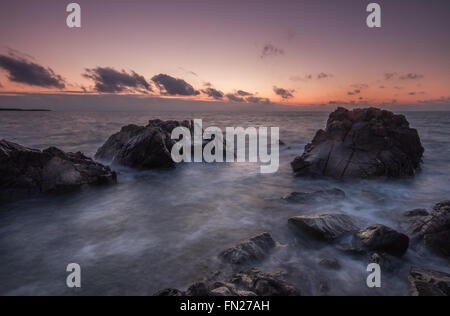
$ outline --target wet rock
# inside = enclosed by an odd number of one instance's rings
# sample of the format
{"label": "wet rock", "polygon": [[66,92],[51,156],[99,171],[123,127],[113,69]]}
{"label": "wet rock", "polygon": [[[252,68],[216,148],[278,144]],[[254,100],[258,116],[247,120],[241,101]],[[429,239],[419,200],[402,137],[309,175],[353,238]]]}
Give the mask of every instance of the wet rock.
{"label": "wet rock", "polygon": [[263,233],[248,240],[240,244],[221,253],[219,256],[224,262],[235,265],[240,265],[252,263],[260,261],[264,259],[269,253],[272,249],[276,247],[276,244],[271,235],[267,233]]}
{"label": "wet rock", "polygon": [[108,184],[116,182],[116,173],[109,168],[96,162],[80,153],[66,153],[56,148],[52,147],[43,151],[27,148],[14,143],[3,140],[0,143],[0,203],[10,201],[34,197],[46,193],[53,193],[66,192],[86,186]]}
{"label": "wet rock", "polygon": [[450,296],[450,275],[442,272],[433,271],[429,270],[424,270],[413,267],[410,272],[409,280],[410,286],[410,292],[412,296]]}
{"label": "wet rock", "polygon": [[335,258],[322,257],[317,260],[319,265],[327,269],[334,270],[340,270],[341,268],[341,266],[338,260]]}
{"label": "wet rock", "polygon": [[429,214],[427,210],[425,209],[416,209],[414,210],[408,211],[403,214],[406,217],[419,217],[428,216]]}
{"label": "wet rock", "polygon": [[289,219],[289,223],[293,228],[302,232],[316,239],[324,241],[334,241],[346,235],[359,229],[351,217],[343,214],[323,214],[319,215],[311,215],[299,216]]}
{"label": "wet rock", "polygon": [[100,160],[109,161],[116,164],[138,169],[157,169],[174,168],[175,164],[171,156],[171,151],[175,141],[171,139],[171,134],[174,128],[179,127],[186,127],[193,132],[193,122],[189,121],[169,121],[153,120],[145,127],[133,125],[123,127],[120,132],[111,136],[106,142],[97,152],[95,157]]}
{"label": "wet rock", "polygon": [[405,254],[409,247],[409,237],[390,228],[383,225],[373,225],[360,231],[356,234],[354,239],[355,247],[358,248],[369,251],[378,251],[387,253],[396,256],[401,256]]}
{"label": "wet rock", "polygon": [[242,272],[233,276],[226,282],[199,282],[194,284],[185,292],[172,289],[163,290],[155,294],[155,296],[169,296],[166,294],[175,294],[172,296],[177,296],[181,295],[186,296],[246,296],[300,296],[300,291],[283,280],[280,274],[276,273],[265,273],[255,269],[251,269],[246,272]]}
{"label": "wet rock", "polygon": [[319,130],[311,143],[307,145],[302,156],[296,158],[292,163],[293,172],[298,176],[329,177],[337,179],[356,178],[375,178],[380,177],[397,178],[414,176],[420,167],[424,151],[417,130],[411,129],[407,120],[403,115],[395,115],[391,112],[374,108],[348,110],[344,108],[340,108],[333,112],[330,116],[325,130]]}
{"label": "wet rock", "polygon": [[344,191],[335,188],[330,190],[321,190],[309,193],[303,192],[293,192],[283,197],[283,200],[287,201],[291,203],[315,203],[329,201],[333,201],[345,199],[346,195]]}
{"label": "wet rock", "polygon": [[434,253],[450,259],[450,200],[436,205],[430,215],[418,217],[410,226],[410,230],[416,240],[423,243],[428,249]]}

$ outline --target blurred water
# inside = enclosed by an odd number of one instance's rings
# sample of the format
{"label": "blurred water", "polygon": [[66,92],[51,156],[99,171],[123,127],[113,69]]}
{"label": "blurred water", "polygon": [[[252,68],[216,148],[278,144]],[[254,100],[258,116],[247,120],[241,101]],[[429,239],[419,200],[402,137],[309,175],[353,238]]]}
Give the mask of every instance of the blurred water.
{"label": "blurred water", "polygon": [[[15,295],[149,295],[165,287],[182,288],[221,268],[216,255],[221,251],[255,234],[266,231],[282,244],[292,243],[295,238],[287,228],[287,220],[292,216],[313,213],[345,213],[357,216],[365,225],[380,223],[398,229],[402,212],[417,208],[429,208],[450,196],[449,158],[450,154],[450,113],[412,112],[406,114],[412,126],[418,129],[426,150],[422,172],[415,179],[394,181],[367,181],[339,182],[293,178],[289,163],[299,154],[318,129],[324,127],[329,113],[306,112],[272,113],[132,113],[107,112],[85,113],[59,112],[32,112],[24,113],[2,112],[0,116],[0,137],[30,147],[43,149],[55,145],[66,151],[80,151],[92,156],[108,137],[128,123],[143,124],[155,118],[180,120],[202,118],[206,126],[278,126],[286,146],[281,147],[281,165],[278,174],[260,175],[258,165],[248,163],[236,164],[185,164],[172,171],[159,171],[138,172],[124,169],[120,170],[118,185],[91,189],[68,195],[24,201],[3,206],[0,213],[0,294]],[[283,248],[258,267],[268,271],[283,268],[289,272],[287,278],[301,288],[305,294],[318,294],[321,282],[328,281],[331,294],[378,295],[407,295],[407,273],[411,264],[449,272],[448,263],[431,255],[409,251],[399,272],[387,280],[381,290],[374,291],[366,287],[366,263],[344,256],[332,248],[310,242],[307,247]],[[293,191],[309,191],[337,187],[349,195],[345,201],[306,207],[282,203],[279,198]],[[65,288],[66,266],[74,261],[82,266],[82,289],[73,291]],[[338,272],[323,271],[315,263],[315,258],[320,255],[337,256],[344,268]]]}

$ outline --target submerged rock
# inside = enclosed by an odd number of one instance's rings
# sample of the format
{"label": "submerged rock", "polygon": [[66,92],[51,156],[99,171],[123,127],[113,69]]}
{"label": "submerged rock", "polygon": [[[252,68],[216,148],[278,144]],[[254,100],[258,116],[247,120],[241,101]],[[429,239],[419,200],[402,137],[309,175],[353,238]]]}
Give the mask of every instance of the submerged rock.
{"label": "submerged rock", "polygon": [[283,197],[283,200],[287,201],[291,203],[311,203],[340,200],[345,199],[346,195],[345,192],[339,189],[335,188],[330,190],[321,190],[309,193],[303,192],[293,192]]}
{"label": "submerged rock", "polygon": [[354,240],[355,248],[370,251],[377,251],[384,252],[396,256],[401,256],[405,254],[409,247],[409,237],[383,225],[373,225],[358,232],[355,236]]}
{"label": "submerged rock", "polygon": [[116,183],[116,174],[110,168],[96,162],[80,153],[66,153],[56,148],[52,147],[43,151],[27,148],[22,146],[5,140],[0,140],[0,202],[11,201],[33,197],[41,194],[55,192],[55,193],[68,191],[89,185],[99,185],[112,183]]}
{"label": "submerged rock", "polygon": [[323,214],[319,215],[307,215],[294,217],[289,220],[289,224],[296,229],[316,239],[326,241],[333,241],[359,229],[351,217],[343,214]]}
{"label": "submerged rock", "polygon": [[253,263],[264,259],[269,253],[272,249],[276,247],[276,244],[271,235],[267,233],[263,233],[248,240],[240,244],[221,253],[219,256],[224,262],[235,265],[239,265]]}
{"label": "submerged rock", "polygon": [[305,151],[301,157],[297,157],[292,163],[293,172],[298,176],[329,177],[338,179],[349,178],[368,178],[385,177],[394,178],[414,176],[419,168],[424,151],[417,130],[411,129],[407,120],[403,115],[395,115],[391,112],[374,108],[348,110],[344,108],[340,108],[333,112],[330,116],[325,130],[319,130],[311,143],[306,146]]}
{"label": "submerged rock", "polygon": [[106,142],[97,152],[95,157],[100,160],[109,161],[115,164],[138,169],[155,169],[174,168],[176,165],[171,156],[171,151],[175,141],[171,139],[171,132],[177,127],[185,127],[193,131],[193,121],[169,121],[153,120],[145,127],[133,125],[123,127],[120,132],[111,136]]}
{"label": "submerged rock", "polygon": [[226,282],[199,282],[189,287],[189,289],[185,292],[173,289],[169,289],[161,291],[155,294],[155,296],[213,296],[244,296],[248,297],[255,296],[299,296],[301,295],[300,291],[293,286],[283,280],[281,275],[278,273],[265,273],[256,269],[251,269],[247,271],[239,273],[233,276]]}
{"label": "submerged rock", "polygon": [[429,270],[424,270],[413,267],[410,272],[409,280],[410,286],[410,292],[412,296],[450,296],[450,275],[442,272],[433,271]]}
{"label": "submerged rock", "polygon": [[434,208],[432,213],[427,216],[420,216],[414,219],[414,220],[410,226],[410,230],[416,240],[423,243],[428,249],[434,253],[450,259],[450,201],[445,201],[447,202],[438,203]]}

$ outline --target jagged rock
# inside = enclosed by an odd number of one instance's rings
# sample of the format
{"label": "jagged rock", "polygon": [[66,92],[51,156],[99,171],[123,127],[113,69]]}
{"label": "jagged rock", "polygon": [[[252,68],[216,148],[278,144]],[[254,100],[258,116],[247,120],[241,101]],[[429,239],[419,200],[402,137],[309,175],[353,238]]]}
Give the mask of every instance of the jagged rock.
{"label": "jagged rock", "polygon": [[450,296],[450,275],[446,273],[428,270],[424,270],[413,267],[410,272],[409,280],[410,286],[410,292],[412,296]]}
{"label": "jagged rock", "polygon": [[330,190],[321,190],[309,193],[303,192],[293,192],[283,197],[283,200],[287,201],[291,203],[314,203],[327,201],[334,200],[332,201],[345,199],[346,195],[345,192],[339,189],[335,188]]}
{"label": "jagged rock", "polygon": [[383,225],[372,225],[360,231],[356,234],[354,240],[355,248],[360,248],[364,250],[371,251],[378,251],[387,253],[396,256],[401,256],[406,253],[409,247],[409,237]]}
{"label": "jagged rock", "polygon": [[3,202],[29,198],[45,193],[55,192],[55,193],[68,191],[89,185],[99,185],[112,183],[116,183],[116,173],[112,172],[110,168],[100,164],[85,156],[81,153],[66,153],[56,148],[52,147],[43,151],[27,148],[14,143],[3,140],[0,143],[0,203]]}
{"label": "jagged rock", "polygon": [[214,283],[202,282],[196,283],[190,287],[185,293],[178,290],[170,289],[161,291],[155,294],[155,296],[169,296],[170,293],[174,296],[249,296],[300,296],[300,291],[293,286],[282,280],[281,275],[276,273],[265,273],[255,269],[250,269],[250,270],[235,275],[227,282],[212,282]]}
{"label": "jagged rock", "polygon": [[193,132],[193,122],[189,121],[169,121],[153,120],[145,127],[131,125],[123,127],[120,132],[111,136],[106,142],[97,152],[95,157],[100,160],[109,161],[116,164],[139,169],[154,169],[175,168],[175,163],[171,156],[171,151],[175,141],[171,139],[171,134],[174,128],[179,127],[185,127]]}
{"label": "jagged rock", "polygon": [[263,233],[248,240],[240,244],[221,253],[219,256],[224,262],[235,265],[239,265],[253,263],[261,260],[265,258],[268,254],[270,250],[276,247],[276,244],[271,235],[267,233]]}
{"label": "jagged rock", "polygon": [[320,215],[307,215],[294,217],[289,220],[289,224],[296,229],[316,239],[326,241],[333,241],[359,229],[355,222],[348,216],[344,214],[322,214]]}
{"label": "jagged rock", "polygon": [[406,217],[415,217],[428,216],[429,214],[427,210],[425,209],[416,209],[414,210],[408,211],[403,214]]}
{"label": "jagged rock", "polygon": [[297,157],[292,163],[293,172],[298,176],[329,177],[338,179],[349,178],[368,178],[385,177],[394,178],[414,176],[419,168],[424,151],[417,130],[411,129],[407,120],[403,115],[395,115],[391,112],[374,108],[348,110],[344,108],[339,108],[330,115],[325,131],[319,130],[311,143],[306,146],[305,151],[301,157]]}
{"label": "jagged rock", "polygon": [[429,250],[443,257],[450,258],[450,201],[439,203],[434,207],[433,211],[430,215],[418,217],[410,226],[410,230],[416,240],[423,243]]}

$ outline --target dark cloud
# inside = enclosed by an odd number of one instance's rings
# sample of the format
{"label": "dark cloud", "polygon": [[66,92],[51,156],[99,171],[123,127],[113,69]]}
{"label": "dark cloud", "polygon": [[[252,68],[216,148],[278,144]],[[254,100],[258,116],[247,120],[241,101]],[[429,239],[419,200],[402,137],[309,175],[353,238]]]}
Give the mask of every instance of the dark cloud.
{"label": "dark cloud", "polygon": [[293,76],[289,79],[292,81],[297,82],[303,82],[314,79],[312,74],[308,74],[303,77],[301,76]]}
{"label": "dark cloud", "polygon": [[384,75],[384,79],[386,80],[390,80],[397,76],[397,73],[385,73]]}
{"label": "dark cloud", "polygon": [[408,73],[408,74],[400,76],[399,79],[402,80],[416,80],[424,78],[424,75],[420,74],[412,73]]}
{"label": "dark cloud", "polygon": [[238,90],[236,93],[237,95],[245,97],[248,96],[253,96],[253,94],[242,90]]}
{"label": "dark cloud", "polygon": [[8,74],[8,79],[13,82],[32,86],[36,86],[48,88],[57,88],[61,89],[65,88],[65,80],[60,76],[55,74],[52,69],[44,67],[36,63],[28,61],[27,59],[21,57],[0,55],[0,68],[4,69]]}
{"label": "dark cloud", "polygon": [[250,103],[265,104],[271,104],[271,103],[270,99],[266,98],[256,97],[249,97],[245,100]]}
{"label": "dark cloud", "polygon": [[237,102],[240,103],[245,102],[245,99],[235,94],[227,94],[226,96],[229,100],[229,101],[233,102]]}
{"label": "dark cloud", "polygon": [[178,68],[187,74],[197,77],[198,77],[198,74],[196,72],[186,69],[182,67],[180,67]]}
{"label": "dark cloud", "polygon": [[356,89],[361,90],[369,88],[369,85],[362,83],[358,84],[355,84],[351,85],[351,87]]}
{"label": "dark cloud", "polygon": [[329,74],[322,72],[323,73],[319,73],[317,76],[317,79],[321,80],[322,79],[326,79],[332,77],[332,76],[333,75]]}
{"label": "dark cloud", "polygon": [[412,96],[419,95],[423,95],[427,93],[423,91],[419,91],[421,92],[409,92],[408,94]]}
{"label": "dark cloud", "polygon": [[266,44],[263,48],[262,50],[261,57],[263,59],[267,57],[273,57],[286,54],[285,53],[284,50],[275,46],[271,44]]}
{"label": "dark cloud", "polygon": [[118,71],[112,68],[106,67],[104,68],[98,67],[93,69],[87,69],[83,76],[94,81],[95,83],[95,90],[102,93],[134,92],[146,93],[152,91],[151,87],[144,77],[133,71],[130,74],[124,71]]}
{"label": "dark cloud", "polygon": [[201,91],[208,96],[217,100],[219,100],[223,99],[224,95],[224,93],[220,91],[213,88],[208,88]]}
{"label": "dark cloud", "polygon": [[293,92],[294,94],[295,90],[288,90],[274,86],[273,89],[276,95],[281,96],[282,99],[289,99],[294,97]]}
{"label": "dark cloud", "polygon": [[200,92],[194,89],[193,86],[188,83],[182,79],[178,79],[165,74],[160,74],[152,78],[152,79],[158,87],[163,94],[174,96],[176,95],[185,96],[195,96],[200,94]]}
{"label": "dark cloud", "polygon": [[353,95],[357,95],[361,93],[361,90],[357,89],[354,90],[349,92],[348,91],[348,95],[353,96]]}

